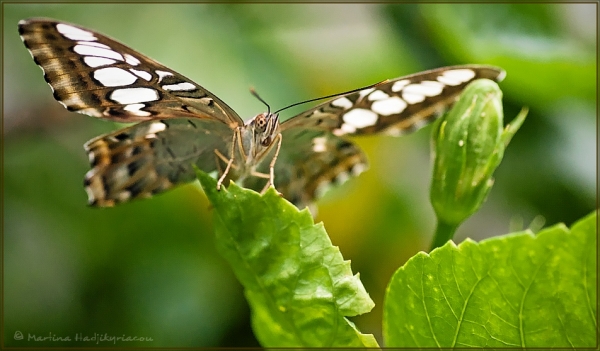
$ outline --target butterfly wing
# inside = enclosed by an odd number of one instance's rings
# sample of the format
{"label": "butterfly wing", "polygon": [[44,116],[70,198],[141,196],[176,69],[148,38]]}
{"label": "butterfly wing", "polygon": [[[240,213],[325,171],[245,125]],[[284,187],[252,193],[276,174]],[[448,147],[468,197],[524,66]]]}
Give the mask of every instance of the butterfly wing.
{"label": "butterfly wing", "polygon": [[480,65],[464,65],[438,68],[387,81],[374,87],[340,96],[319,105],[287,120],[281,126],[282,130],[297,128],[311,128],[328,131],[338,136],[380,133],[381,132],[393,135],[398,135],[413,131],[427,124],[452,104],[466,85],[476,79],[484,78],[501,81],[505,74],[503,70],[496,67]]}
{"label": "butterfly wing", "polygon": [[105,207],[137,198],[144,198],[165,191],[176,185],[196,180],[193,165],[208,173],[219,174],[215,150],[225,154],[229,153],[232,136],[232,131],[227,125],[204,119],[171,118],[158,120],[144,121],[132,126],[90,140],[84,146],[89,156],[91,169],[86,175],[84,183],[89,199],[89,205]]}
{"label": "butterfly wing", "polygon": [[75,25],[48,19],[35,18],[19,21],[19,32],[23,41],[37,64],[43,69],[45,79],[52,88],[55,98],[69,110],[120,122],[130,122],[159,118],[184,117],[210,119],[233,126],[242,125],[243,121],[229,106],[205,89],[187,78],[122,44],[101,34]]}
{"label": "butterfly wing", "polygon": [[195,179],[194,164],[206,172],[218,171],[215,150],[225,154],[229,154],[234,128],[243,124],[241,118],[226,104],[202,87],[172,70],[118,42],[96,32],[71,24],[48,19],[29,19],[19,22],[19,31],[34,60],[44,71],[44,77],[53,90],[55,98],[69,110],[119,122],[142,121],[138,124],[93,139],[85,144],[92,168],[85,176],[85,185],[91,206],[108,206],[140,197],[146,197]]}
{"label": "butterfly wing", "polygon": [[282,123],[281,130],[283,141],[275,172],[275,187],[289,200],[304,207],[320,196],[322,190],[366,169],[367,161],[362,152],[343,136],[382,133],[398,135],[414,131],[431,122],[452,104],[466,85],[476,79],[482,78],[502,80],[505,72],[497,67],[474,65],[439,68],[387,81],[374,87],[340,96],[321,104]]}

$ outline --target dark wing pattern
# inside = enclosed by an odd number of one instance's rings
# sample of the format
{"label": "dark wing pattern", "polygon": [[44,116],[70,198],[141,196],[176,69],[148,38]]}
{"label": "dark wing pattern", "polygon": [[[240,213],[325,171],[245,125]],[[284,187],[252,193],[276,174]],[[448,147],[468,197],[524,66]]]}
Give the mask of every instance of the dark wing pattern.
{"label": "dark wing pattern", "polygon": [[147,121],[90,140],[84,146],[89,156],[91,169],[86,175],[84,183],[89,199],[90,205],[105,207],[137,198],[144,198],[169,189],[176,185],[196,180],[193,164],[207,173],[212,173],[216,176],[219,172],[216,159],[215,150],[227,155],[229,151],[233,133],[226,125],[203,119],[172,118]]}
{"label": "dark wing pattern", "polygon": [[207,90],[185,77],[120,43],[99,33],[75,25],[48,19],[33,19],[19,21],[19,32],[21,37],[36,63],[43,69],[45,79],[53,90],[55,99],[64,105],[68,110],[102,118],[123,122],[131,122],[159,118],[182,117],[211,119],[233,126],[242,125],[243,121],[231,108]]}

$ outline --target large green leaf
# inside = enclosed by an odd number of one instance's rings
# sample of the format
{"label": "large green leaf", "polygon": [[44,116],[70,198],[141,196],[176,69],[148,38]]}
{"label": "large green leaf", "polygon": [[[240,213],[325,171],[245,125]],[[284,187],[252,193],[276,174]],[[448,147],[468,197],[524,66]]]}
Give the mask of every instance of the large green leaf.
{"label": "large green leaf", "polygon": [[357,275],[352,274],[349,261],[344,261],[337,247],[333,246],[322,224],[315,225],[308,210],[300,211],[271,189],[263,196],[253,191],[241,188],[233,184],[227,189],[216,190],[216,180],[199,171],[198,176],[209,199],[214,207],[214,223],[218,250],[229,262],[243,286],[252,311],[252,322],[255,334],[263,347],[378,347],[373,335],[362,334],[345,317],[359,315],[370,311],[374,306]]}
{"label": "large green leaf", "polygon": [[457,246],[450,242],[430,254],[418,253],[395,273],[388,287],[384,308],[384,338],[388,347],[592,347],[596,345],[597,320],[596,299],[596,212],[574,224],[571,230],[560,224],[544,230],[535,235],[528,231],[490,239],[477,243],[469,239]]}

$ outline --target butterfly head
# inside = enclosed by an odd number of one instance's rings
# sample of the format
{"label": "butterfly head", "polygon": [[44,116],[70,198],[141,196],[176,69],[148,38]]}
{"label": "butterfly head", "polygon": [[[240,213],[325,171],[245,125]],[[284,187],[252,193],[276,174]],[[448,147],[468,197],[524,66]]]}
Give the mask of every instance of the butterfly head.
{"label": "butterfly head", "polygon": [[250,128],[251,128],[254,140],[254,144],[258,149],[270,147],[273,141],[279,132],[279,115],[276,113],[263,113],[258,115],[249,122]]}

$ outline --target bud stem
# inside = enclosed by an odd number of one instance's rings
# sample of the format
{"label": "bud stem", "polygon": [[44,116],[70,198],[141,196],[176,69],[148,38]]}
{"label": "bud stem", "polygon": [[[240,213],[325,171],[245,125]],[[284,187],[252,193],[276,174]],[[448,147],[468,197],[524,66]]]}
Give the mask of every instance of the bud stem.
{"label": "bud stem", "polygon": [[448,241],[452,239],[459,225],[454,225],[444,221],[438,218],[437,224],[432,244],[430,248],[430,253],[434,249],[443,245]]}

